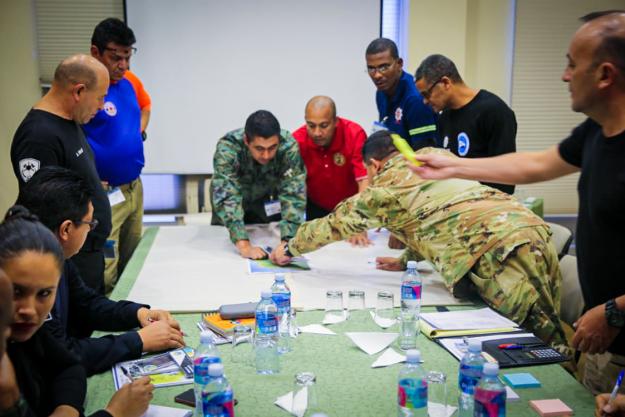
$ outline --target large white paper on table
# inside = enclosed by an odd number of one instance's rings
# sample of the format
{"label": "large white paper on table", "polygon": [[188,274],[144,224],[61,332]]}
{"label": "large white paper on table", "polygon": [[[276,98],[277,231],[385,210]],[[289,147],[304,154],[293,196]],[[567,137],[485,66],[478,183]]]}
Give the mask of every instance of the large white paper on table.
{"label": "large white paper on table", "polygon": [[473,329],[478,330],[504,328],[510,328],[519,327],[516,323],[502,316],[491,309],[487,307],[481,309],[465,310],[442,312],[422,313],[420,317],[431,325],[434,329],[449,330],[462,330]]}
{"label": "large white paper on table", "polygon": [[[269,289],[273,281],[273,274],[248,274],[246,259],[241,258],[230,240],[226,227],[202,225],[160,227],[143,266],[128,296],[131,300],[174,312],[199,312],[217,308],[223,304],[231,304],[260,300],[260,291]],[[375,244],[365,248],[352,247],[348,242],[336,242],[320,249],[306,254],[311,270],[287,275],[287,282],[292,292],[292,305],[297,308],[312,309],[322,309],[326,306],[326,290],[342,290],[346,307],[349,290],[357,289],[365,291],[365,302],[368,307],[375,307],[377,291],[389,291],[394,294],[396,307],[400,302],[400,281],[401,273],[377,270],[368,260],[377,256],[388,256],[399,257],[403,251],[389,249],[387,245],[389,233],[384,230],[378,232],[371,230],[369,236]],[[461,302],[453,297],[444,285],[438,273],[424,273],[423,305],[448,304],[457,304]],[[278,224],[246,226],[253,245],[276,247],[280,242]]]}
{"label": "large white paper on table", "polygon": [[376,354],[387,347],[397,339],[399,333],[371,332],[346,332],[345,335],[351,339],[354,343],[358,347],[366,353],[370,355]]}

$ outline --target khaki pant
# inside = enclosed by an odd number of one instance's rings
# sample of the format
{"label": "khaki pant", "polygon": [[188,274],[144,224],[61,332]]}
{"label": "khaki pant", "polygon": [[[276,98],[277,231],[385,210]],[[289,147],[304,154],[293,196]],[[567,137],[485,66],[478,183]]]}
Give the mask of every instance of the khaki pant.
{"label": "khaki pant", "polygon": [[[585,355],[585,361],[583,379],[584,386],[590,390],[595,395],[601,393],[607,393],[611,392],[617,379],[619,372],[625,368],[625,356],[613,354],[606,352],[602,354],[589,354]],[[618,392],[625,394],[625,383]]]}
{"label": "khaki pant", "polygon": [[129,183],[119,187],[125,199],[123,202],[112,206],[112,229],[109,239],[114,242],[115,258],[105,258],[105,270],[104,277],[106,294],[110,294],[126,266],[134,251],[141,239],[142,233],[143,209],[143,189],[141,179],[139,178]]}
{"label": "khaki pant", "polygon": [[508,236],[484,254],[473,268],[470,275],[472,282],[476,285],[478,294],[491,307],[522,326],[565,355],[572,357],[574,352],[568,345],[564,331],[559,320],[560,296],[562,278],[559,267],[558,257],[546,227],[527,227],[515,232]]}

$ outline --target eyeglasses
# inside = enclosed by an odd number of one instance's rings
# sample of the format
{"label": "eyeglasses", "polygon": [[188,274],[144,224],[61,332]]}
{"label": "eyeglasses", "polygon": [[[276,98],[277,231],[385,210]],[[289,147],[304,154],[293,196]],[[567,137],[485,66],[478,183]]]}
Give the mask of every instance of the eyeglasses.
{"label": "eyeglasses", "polygon": [[442,76],[434,82],[429,88],[422,92],[421,91],[421,95],[426,99],[429,99],[435,86],[440,83],[445,76]]}
{"label": "eyeglasses", "polygon": [[369,66],[367,68],[367,72],[371,75],[375,74],[377,72],[381,73],[379,74],[384,74],[393,66],[394,62],[393,63],[387,64],[383,64],[379,66],[375,67]]}
{"label": "eyeglasses", "polygon": [[130,60],[131,57],[136,54],[137,50],[137,48],[133,47],[130,48],[130,52],[126,53],[128,54],[122,52],[115,48],[113,48],[105,47],[104,50],[107,51],[113,52],[113,58],[115,61],[126,60]]}
{"label": "eyeglasses", "polygon": [[97,219],[93,219],[92,221],[86,221],[78,220],[80,221],[75,221],[74,224],[78,225],[85,224],[89,225],[89,230],[92,231],[98,226],[99,222]]}

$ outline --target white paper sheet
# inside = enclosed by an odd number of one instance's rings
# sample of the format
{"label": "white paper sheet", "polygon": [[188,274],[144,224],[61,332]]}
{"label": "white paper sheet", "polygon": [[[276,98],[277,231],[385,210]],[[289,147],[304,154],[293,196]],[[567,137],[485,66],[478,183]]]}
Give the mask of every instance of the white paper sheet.
{"label": "white paper sheet", "polygon": [[299,327],[299,331],[302,333],[320,334],[323,335],[336,335],[336,333],[331,330],[320,324],[309,324],[311,325],[301,326]]}
{"label": "white paper sheet", "polygon": [[140,417],[189,417],[193,414],[193,410],[177,408],[163,406],[150,404],[146,412]]}
{"label": "white paper sheet", "polygon": [[293,400],[293,392],[290,392],[277,398],[277,400],[273,403],[278,406],[293,415],[299,417],[303,417],[307,408],[307,403],[308,397],[307,392],[307,388],[303,387],[297,394]]}
{"label": "white paper sheet", "polygon": [[371,366],[373,368],[384,367],[392,365],[398,363],[405,362],[406,356],[397,352],[392,348],[387,348],[378,358]]}
{"label": "white paper sheet", "polygon": [[468,344],[468,341],[473,339],[482,341],[482,342],[490,340],[511,338],[515,338],[536,337],[531,333],[511,333],[509,334],[499,334],[483,336],[470,336],[463,338],[453,337],[455,338],[439,338],[438,342],[450,352],[456,359],[461,360],[469,346],[463,341],[466,339]]}
{"label": "white paper sheet", "polygon": [[457,409],[458,408],[447,404],[446,411],[443,404],[432,402],[428,402],[428,415],[431,417],[443,416],[450,417],[454,414]]}
{"label": "white paper sheet", "polygon": [[370,355],[376,354],[387,347],[397,339],[399,333],[371,332],[348,332],[344,334],[351,339],[360,349]]}
{"label": "white paper sheet", "polygon": [[431,324],[435,329],[450,330],[485,329],[519,327],[516,323],[500,315],[488,307],[486,308],[469,310],[465,310],[442,312],[422,313],[421,318]]}
{"label": "white paper sheet", "polygon": [[[240,257],[230,240],[226,227],[201,225],[161,227],[127,299],[175,312],[200,312],[217,308],[223,304],[232,304],[259,300],[261,290],[269,289],[273,281],[273,274],[247,274],[247,260]],[[367,264],[367,259],[377,256],[388,256],[399,257],[403,251],[388,249],[388,232],[384,231],[370,231],[369,236],[375,244],[365,248],[352,247],[348,242],[336,242],[306,255],[312,270],[287,275],[287,282],[292,292],[292,305],[297,308],[312,309],[322,309],[326,306],[326,290],[343,290],[345,304],[349,290],[359,289],[365,291],[365,303],[367,307],[375,307],[377,292],[382,290],[394,293],[396,306],[400,303],[400,272],[380,271]],[[424,281],[422,305],[447,304],[459,304],[460,300],[455,299],[445,287],[439,275],[435,272],[430,274],[423,273]],[[274,247],[281,241],[277,224],[246,227],[253,245]],[[175,289],[186,292],[184,297],[177,297],[171,292]]]}

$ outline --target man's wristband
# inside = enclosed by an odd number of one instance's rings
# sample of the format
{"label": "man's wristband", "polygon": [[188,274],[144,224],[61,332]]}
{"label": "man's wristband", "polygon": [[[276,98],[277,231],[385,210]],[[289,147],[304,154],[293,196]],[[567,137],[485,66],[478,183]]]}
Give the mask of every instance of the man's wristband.
{"label": "man's wristband", "polygon": [[288,244],[288,242],[286,242],[285,241],[284,246],[285,255],[289,257],[293,257],[294,255],[290,252]]}

